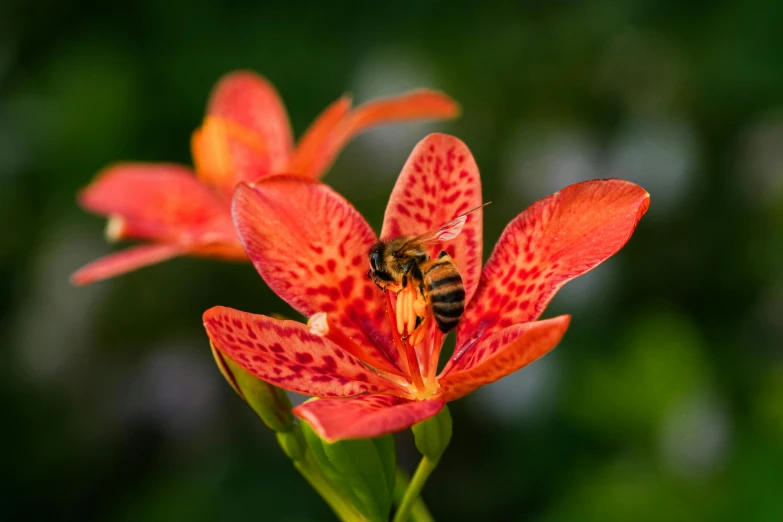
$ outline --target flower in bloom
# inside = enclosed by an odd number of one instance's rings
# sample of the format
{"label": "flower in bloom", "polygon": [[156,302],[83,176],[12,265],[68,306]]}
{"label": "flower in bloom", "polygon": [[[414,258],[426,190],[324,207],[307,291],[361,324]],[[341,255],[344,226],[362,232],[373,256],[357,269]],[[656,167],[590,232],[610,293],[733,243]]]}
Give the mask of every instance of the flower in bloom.
{"label": "flower in bloom", "polygon": [[138,239],[147,243],[99,259],[78,270],[72,277],[74,284],[86,284],[181,255],[205,256],[233,260],[247,260],[246,255],[233,227],[230,211],[230,198],[238,183],[256,181],[270,175],[284,173],[316,179],[324,174],[340,151],[353,136],[376,125],[427,118],[452,118],[459,112],[456,103],[444,94],[427,90],[416,90],[398,96],[373,101],[352,109],[350,97],[345,96],[332,103],[313,123],[295,148],[285,108],[273,86],[265,79],[251,72],[240,71],[229,74],[219,81],[212,94],[203,125],[193,133],[191,144],[196,173],[187,167],[173,164],[120,163],[107,168],[80,194],[79,201],[84,208],[109,217],[105,235],[111,240]]}
{"label": "flower in bloom", "polygon": [[[400,430],[435,415],[445,404],[519,369],[550,351],[564,335],[570,319],[568,315],[539,320],[545,307],[562,284],[588,271],[618,251],[628,240],[649,205],[649,194],[637,185],[617,179],[597,180],[572,185],[534,204],[510,222],[482,270],[482,210],[470,214],[457,238],[431,248],[431,257],[444,249],[458,266],[464,285],[466,308],[457,328],[456,349],[441,372],[437,371],[443,336],[431,321],[423,339],[411,346],[406,317],[398,318],[395,306],[402,301],[390,292],[381,292],[366,275],[369,248],[377,241],[374,231],[353,207],[325,184],[283,176],[238,188],[233,199],[233,217],[245,249],[260,275],[279,296],[310,319],[307,325],[215,306],[204,314],[205,327],[214,347],[256,376],[280,387],[321,398],[299,406],[293,411],[328,440],[376,436]],[[468,148],[455,137],[433,133],[417,145],[399,177],[386,210],[381,238],[421,235],[482,204],[479,170]]]}

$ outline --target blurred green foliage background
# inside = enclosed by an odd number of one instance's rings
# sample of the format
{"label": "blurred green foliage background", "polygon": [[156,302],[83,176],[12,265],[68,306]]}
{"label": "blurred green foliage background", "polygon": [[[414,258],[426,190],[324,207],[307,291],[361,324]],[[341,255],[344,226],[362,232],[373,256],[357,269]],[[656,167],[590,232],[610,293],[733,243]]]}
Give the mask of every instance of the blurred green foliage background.
{"label": "blurred green foliage background", "polygon": [[[602,521],[783,521],[783,30],[783,3],[776,0],[701,2],[540,1],[456,3],[433,1],[357,4],[155,0],[123,2],[5,0],[0,6],[0,261],[0,399],[3,445],[0,515],[4,520],[287,521],[330,520],[330,512],[287,462],[269,433],[224,383],[212,363],[200,314],[217,303],[260,313],[293,313],[262,284],[251,266],[182,258],[85,288],[72,288],[66,278],[80,265],[111,249],[102,239],[103,220],[80,211],[73,196],[102,166],[119,159],[190,162],[189,135],[199,125],[210,88],[220,75],[237,68],[252,68],[273,80],[285,100],[297,135],[324,106],[348,90],[359,101],[416,87],[441,88],[463,103],[463,115],[458,121],[389,127],[363,135],[346,149],[325,180],[347,196],[379,230],[385,202],[408,152],[429,130],[455,133],[472,148],[482,172],[485,199],[495,202],[485,213],[486,254],[506,223],[530,203],[576,180],[615,176],[638,182],[652,194],[652,206],[629,244],[619,255],[562,290],[546,314],[572,313],[572,326],[560,346],[543,360],[452,405],[454,440],[423,494],[439,520]],[[400,457],[410,470],[417,457],[408,433],[398,437]]]}

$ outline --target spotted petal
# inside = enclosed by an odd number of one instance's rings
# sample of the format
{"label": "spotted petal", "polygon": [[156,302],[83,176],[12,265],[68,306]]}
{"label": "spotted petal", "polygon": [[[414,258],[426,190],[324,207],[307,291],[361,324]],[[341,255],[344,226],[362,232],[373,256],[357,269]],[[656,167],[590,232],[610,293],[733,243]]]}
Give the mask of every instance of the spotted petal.
{"label": "spotted petal", "polygon": [[188,168],[169,164],[124,163],[111,166],[101,172],[91,184],[80,193],[79,200],[82,206],[93,212],[112,216],[113,221],[109,231],[112,239],[137,238],[151,239],[187,244],[204,241],[215,242],[237,242],[230,217],[228,204],[200,182]]}
{"label": "spotted petal", "polygon": [[[308,137],[320,137],[319,141],[312,140],[307,143],[308,147],[303,147],[305,140],[295,154],[294,172],[310,177],[317,178],[323,175],[343,148],[357,135],[376,126],[394,123],[437,118],[455,118],[459,112],[459,105],[448,96],[437,91],[421,89],[395,96],[374,100],[361,105],[348,113],[349,100],[344,97],[330,107],[312,127],[321,131],[317,135],[308,131]],[[340,119],[336,118],[338,108],[344,112],[344,117]],[[309,154],[304,157],[305,150]]]}
{"label": "spotted petal", "polygon": [[70,279],[74,285],[85,285],[129,272],[147,266],[161,262],[186,253],[181,246],[174,244],[154,244],[134,247],[102,257],[86,265],[75,272]]}
{"label": "spotted petal", "polygon": [[453,366],[447,367],[439,380],[441,397],[446,401],[456,400],[479,387],[493,382],[524,367],[547,353],[559,343],[569,324],[570,316],[565,315],[546,320],[514,325],[499,331],[479,342],[475,350],[466,355],[466,359]]}
{"label": "spotted petal", "polygon": [[397,392],[397,387],[387,380],[372,372],[358,360],[327,339],[310,333],[306,325],[294,321],[280,320],[239,311],[224,307],[214,307],[203,314],[204,325],[213,344],[218,350],[257,377],[275,385],[295,392],[324,397],[346,397],[364,393]]}
{"label": "spotted petal", "polygon": [[[467,211],[479,207],[482,203],[480,174],[474,159],[466,145],[455,137],[442,134],[431,134],[417,144],[405,165],[396,183],[386,210],[381,238],[386,239],[401,236],[418,236],[435,229]],[[463,278],[467,301],[471,298],[479,281],[482,258],[482,210],[479,209],[468,216],[460,234],[453,240],[433,245],[430,254],[434,257],[441,250],[447,251],[455,261]]]}
{"label": "spotted petal", "polygon": [[[228,140],[230,166],[222,170],[219,176],[214,173],[207,174],[210,180],[217,182],[229,192],[240,181],[253,181],[263,176],[281,172],[285,167],[292,148],[293,139],[286,110],[275,88],[264,77],[249,71],[236,71],[223,77],[214,88],[207,110],[208,121],[217,122],[214,134],[206,133],[205,138],[210,136],[220,138],[211,142],[213,147],[223,147],[222,140]],[[206,123],[202,130],[208,130]]]}
{"label": "spotted petal", "polygon": [[386,320],[383,295],[366,276],[368,251],[376,239],[372,230],[360,214],[341,196],[324,184],[297,177],[277,176],[260,181],[252,187],[241,185],[237,188],[233,201],[233,215],[238,233],[248,255],[259,273],[271,289],[307,318],[319,312],[326,312],[332,326],[349,337],[365,354],[365,360],[376,368],[399,373],[394,360],[390,328]]}
{"label": "spotted petal", "polygon": [[365,395],[347,399],[323,399],[307,402],[295,408],[294,413],[309,423],[320,437],[330,442],[343,439],[358,438],[372,438],[400,431],[435,415],[443,408],[444,402],[440,400],[409,401],[388,395]]}
{"label": "spotted petal", "polygon": [[557,290],[570,280],[590,270],[617,252],[630,238],[638,222],[649,206],[649,194],[639,186],[623,180],[610,179],[588,181],[570,186],[534,204],[511,222],[504,231],[483,271],[477,292],[467,308],[458,329],[458,350],[478,335],[485,337],[502,328],[538,318]]}

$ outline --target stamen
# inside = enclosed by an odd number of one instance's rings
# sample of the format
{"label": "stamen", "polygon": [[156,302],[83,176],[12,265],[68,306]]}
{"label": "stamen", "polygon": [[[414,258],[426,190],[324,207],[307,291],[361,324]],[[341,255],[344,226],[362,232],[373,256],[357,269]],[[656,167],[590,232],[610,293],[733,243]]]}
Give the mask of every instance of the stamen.
{"label": "stamen", "polygon": [[408,363],[403,342],[400,335],[395,327],[396,323],[394,313],[394,308],[392,304],[391,294],[388,290],[384,292],[385,294],[387,303],[386,304],[387,319],[392,327],[391,330],[394,343],[404,370],[407,374],[411,373],[408,367]]}
{"label": "stamen", "polygon": [[[414,310],[415,293],[412,295],[409,294],[407,309],[407,330],[409,334],[413,333],[415,328],[416,328],[417,316]],[[415,345],[419,343],[411,341],[411,344]]]}
{"label": "stamen", "polygon": [[408,341],[411,345],[417,346],[424,339],[427,332],[429,328],[431,320],[431,316],[427,315],[416,330],[409,336]]}
{"label": "stamen", "polygon": [[411,371],[410,372],[413,383],[417,390],[422,391],[425,389],[418,360],[414,346],[409,343],[405,342],[406,354],[408,360],[408,364]]}
{"label": "stamen", "polygon": [[114,242],[122,239],[127,227],[125,220],[121,215],[113,214],[109,216],[104,233],[106,239],[111,242]]}
{"label": "stamen", "polygon": [[318,336],[323,337],[328,336],[330,331],[329,327],[327,314],[324,312],[319,312],[312,315],[308,320],[308,326],[311,333]]}
{"label": "stamen", "polygon": [[[414,285],[408,285],[397,293],[396,308],[396,324],[397,332],[405,339],[415,333],[418,316],[416,310],[416,302],[418,298],[418,294]],[[410,344],[417,344],[417,341]]]}
{"label": "stamen", "polygon": [[397,293],[396,308],[396,326],[398,334],[401,335],[405,334],[405,305],[407,300],[405,298],[404,292]]}
{"label": "stamen", "polygon": [[[418,391],[424,390],[424,387],[418,360],[415,351],[414,347],[401,338],[401,335],[396,328],[392,328],[392,335],[401,358],[405,366],[409,376],[409,380]],[[387,314],[391,322],[392,319],[392,311],[391,296],[387,290]],[[400,295],[404,292],[399,292],[397,302],[397,315],[404,302],[404,298],[400,299]]]}
{"label": "stamen", "polygon": [[437,384],[436,376],[438,367],[439,359],[443,343],[443,333],[438,328],[434,328],[430,337],[431,346],[430,357],[431,364],[428,368],[426,379],[429,384]]}

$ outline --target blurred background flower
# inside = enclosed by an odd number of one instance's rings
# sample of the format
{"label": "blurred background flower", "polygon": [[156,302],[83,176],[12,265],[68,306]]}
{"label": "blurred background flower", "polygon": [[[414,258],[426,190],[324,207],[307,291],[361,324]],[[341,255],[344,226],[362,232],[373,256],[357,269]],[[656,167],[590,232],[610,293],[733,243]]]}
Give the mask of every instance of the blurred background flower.
{"label": "blurred background flower", "polygon": [[[222,74],[240,67],[256,70],[276,83],[299,135],[318,111],[348,90],[360,101],[417,87],[442,89],[463,104],[463,116],[456,121],[388,127],[362,135],[346,148],[326,178],[378,228],[394,179],[415,142],[434,129],[463,138],[475,155],[484,180],[486,246],[494,244],[504,224],[535,200],[582,178],[617,176],[639,183],[652,194],[652,207],[631,242],[615,259],[563,289],[546,314],[573,313],[572,325],[561,346],[543,360],[453,406],[453,442],[424,493],[440,520],[512,520],[535,521],[783,520],[783,299],[783,32],[783,4],[772,0],[737,2],[483,2],[462,10],[441,2],[357,3],[350,11],[325,3],[268,5],[264,2],[140,1],[123,4],[8,0],[0,4],[0,220],[6,225],[0,237],[0,403],[4,411],[1,511],[6,519],[40,518],[49,520],[154,521],[328,520],[331,514],[278,450],[273,437],[222,381],[214,366],[200,320],[203,310],[218,304],[259,313],[297,316],[266,288],[250,266],[183,258],[86,288],[72,288],[66,278],[79,265],[110,250],[102,238],[103,220],[80,211],[74,196],[103,166],[118,160],[189,162],[188,137],[201,121],[210,88]],[[417,458],[409,435],[399,437],[401,459],[410,464]]]}

